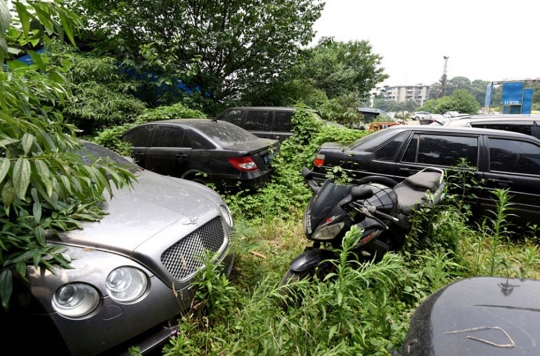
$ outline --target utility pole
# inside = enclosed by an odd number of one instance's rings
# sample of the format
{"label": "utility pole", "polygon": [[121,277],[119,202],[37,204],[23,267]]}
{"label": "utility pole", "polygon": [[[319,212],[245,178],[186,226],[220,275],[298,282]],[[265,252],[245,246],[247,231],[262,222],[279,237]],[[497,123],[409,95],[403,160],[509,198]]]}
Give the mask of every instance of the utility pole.
{"label": "utility pole", "polygon": [[444,68],[443,73],[441,80],[441,92],[440,97],[446,96],[445,95],[446,90],[447,72],[447,64],[449,56],[443,56],[444,60],[445,60],[444,64]]}

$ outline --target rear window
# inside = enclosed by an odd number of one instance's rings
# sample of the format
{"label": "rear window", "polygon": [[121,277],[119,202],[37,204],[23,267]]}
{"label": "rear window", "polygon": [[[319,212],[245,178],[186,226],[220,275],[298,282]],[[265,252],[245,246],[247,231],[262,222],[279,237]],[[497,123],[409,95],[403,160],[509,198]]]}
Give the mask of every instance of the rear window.
{"label": "rear window", "polygon": [[237,143],[256,139],[258,137],[239,127],[227,122],[219,121],[201,121],[201,123],[193,124],[189,124],[193,127],[197,129],[221,146],[230,146]]}
{"label": "rear window", "polygon": [[140,167],[134,164],[129,160],[122,156],[108,149],[93,143],[85,141],[83,144],[83,148],[74,152],[81,157],[85,165],[91,165],[99,159],[109,160],[132,172],[140,171]]}
{"label": "rear window", "polygon": [[226,121],[239,126],[242,126],[242,119],[244,112],[244,110],[240,109],[228,109],[220,115],[217,119],[220,120]]}

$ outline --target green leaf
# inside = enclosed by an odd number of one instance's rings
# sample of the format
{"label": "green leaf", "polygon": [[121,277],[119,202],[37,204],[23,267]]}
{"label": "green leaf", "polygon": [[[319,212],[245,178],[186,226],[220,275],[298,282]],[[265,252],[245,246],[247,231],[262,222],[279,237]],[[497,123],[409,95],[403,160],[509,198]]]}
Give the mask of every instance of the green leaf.
{"label": "green leaf", "polygon": [[4,269],[0,274],[0,297],[2,302],[2,306],[6,309],[8,308],[9,301],[11,297],[13,286],[12,278],[12,274],[11,270],[8,269]]}
{"label": "green leaf", "polygon": [[16,194],[20,198],[18,199],[24,200],[28,186],[30,182],[30,178],[31,172],[30,164],[28,160],[24,158],[19,158],[15,164],[13,172],[13,184]]}
{"label": "green leaf", "polygon": [[15,190],[11,182],[8,181],[4,186],[1,194],[2,198],[5,208],[12,204],[15,198]]}
{"label": "green leaf", "polygon": [[27,266],[26,261],[18,261],[15,265],[17,272],[22,276],[26,276],[26,274]]}
{"label": "green leaf", "polygon": [[20,60],[12,60],[7,62],[8,65],[11,70],[15,71],[20,68],[28,68],[28,65],[24,62]]}
{"label": "green leaf", "polygon": [[10,165],[10,163],[9,159],[5,158],[0,158],[0,184],[7,175],[9,171]]}
{"label": "green leaf", "polygon": [[29,32],[30,26],[30,16],[26,7],[23,3],[19,2],[15,2],[16,9],[20,19],[21,24],[23,28],[23,32],[25,37],[27,37]]}
{"label": "green leaf", "polygon": [[38,226],[34,229],[34,233],[36,238],[38,242],[41,246],[45,246],[46,244],[46,235],[45,231],[42,226]]}
{"label": "green leaf", "polygon": [[33,61],[38,67],[40,70],[45,71],[46,69],[45,65],[40,55],[34,51],[29,50],[28,53],[31,57]]}
{"label": "green leaf", "polygon": [[10,21],[11,17],[9,10],[5,1],[0,1],[0,37],[3,37],[3,35],[8,29],[10,25]]}
{"label": "green leaf", "polygon": [[332,341],[331,340],[333,336],[336,332],[338,327],[338,325],[335,325],[330,328],[329,333],[328,341]]}
{"label": "green leaf", "polygon": [[42,207],[40,202],[38,201],[36,201],[33,205],[33,209],[34,221],[39,224],[41,219],[42,213]]}
{"label": "green leaf", "polygon": [[29,155],[28,154],[35,140],[35,138],[32,134],[26,133],[25,133],[21,141],[23,149],[25,155]]}

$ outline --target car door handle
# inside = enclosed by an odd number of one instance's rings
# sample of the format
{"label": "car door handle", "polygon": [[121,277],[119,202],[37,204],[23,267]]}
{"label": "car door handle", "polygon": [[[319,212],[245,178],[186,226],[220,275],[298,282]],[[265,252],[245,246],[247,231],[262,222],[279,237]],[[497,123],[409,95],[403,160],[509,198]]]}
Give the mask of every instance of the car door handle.
{"label": "car door handle", "polygon": [[177,152],[176,157],[178,160],[179,161],[184,161],[187,157],[188,156],[184,153],[178,153]]}
{"label": "car door handle", "polygon": [[488,179],[488,182],[496,184],[499,186],[504,187],[511,187],[513,182],[509,180],[497,179]]}

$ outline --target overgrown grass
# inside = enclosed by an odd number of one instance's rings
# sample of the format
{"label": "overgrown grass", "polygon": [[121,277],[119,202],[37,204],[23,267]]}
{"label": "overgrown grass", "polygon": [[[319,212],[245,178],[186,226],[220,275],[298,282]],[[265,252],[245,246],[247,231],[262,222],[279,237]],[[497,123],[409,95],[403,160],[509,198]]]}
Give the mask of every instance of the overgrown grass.
{"label": "overgrown grass", "polygon": [[497,208],[489,218],[477,225],[470,225],[470,207],[463,203],[478,182],[470,181],[471,171],[463,168],[447,178],[448,188],[441,204],[419,208],[412,219],[413,228],[401,252],[388,254],[377,264],[355,265],[347,262],[347,253],[361,234],[356,229],[347,234],[344,250],[335,262],[335,275],[325,281],[307,280],[290,283],[292,295],[302,299],[302,303],[291,303],[288,309],[282,309],[283,294],[279,292],[279,284],[291,261],[309,244],[303,233],[302,217],[310,192],[305,186],[300,173],[301,166],[309,166],[318,146],[325,141],[335,140],[352,141],[359,133],[329,131],[318,126],[300,113],[296,122],[299,127],[294,138],[284,142],[279,155],[274,162],[276,173],[272,181],[257,193],[241,192],[224,196],[235,216],[236,224],[233,245],[237,260],[230,279],[224,278],[210,261],[196,283],[196,297],[190,311],[181,318],[178,333],[163,350],[165,355],[388,355],[403,343],[413,311],[424,299],[437,290],[461,278],[486,275],[527,278],[540,278],[540,261],[536,238],[526,236],[516,239],[510,235],[507,222],[510,207],[506,191],[496,191]]}

